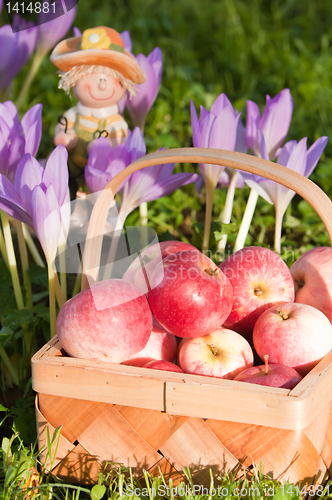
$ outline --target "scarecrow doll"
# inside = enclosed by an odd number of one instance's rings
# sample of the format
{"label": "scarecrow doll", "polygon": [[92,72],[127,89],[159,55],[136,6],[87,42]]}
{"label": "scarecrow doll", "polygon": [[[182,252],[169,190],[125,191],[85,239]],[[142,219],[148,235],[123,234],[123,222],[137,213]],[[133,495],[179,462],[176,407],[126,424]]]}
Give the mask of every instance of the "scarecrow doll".
{"label": "scarecrow doll", "polygon": [[127,136],[128,126],[125,120],[118,112],[117,104],[122,98],[127,89],[131,97],[135,92],[134,84],[144,83],[145,76],[135,59],[124,47],[124,43],[120,35],[116,30],[103,26],[90,29],[83,32],[82,36],[69,38],[60,42],[54,49],[50,57],[51,62],[60,70],[60,78],[59,87],[67,93],[72,89],[78,103],[60,116],[55,131],[54,141],[55,145],[63,144],[69,152],[68,160],[70,175],[70,185],[72,194],[76,193],[77,187],[84,184],[84,169],[87,163],[89,149],[93,141],[101,136],[107,137],[113,147],[125,141]]}

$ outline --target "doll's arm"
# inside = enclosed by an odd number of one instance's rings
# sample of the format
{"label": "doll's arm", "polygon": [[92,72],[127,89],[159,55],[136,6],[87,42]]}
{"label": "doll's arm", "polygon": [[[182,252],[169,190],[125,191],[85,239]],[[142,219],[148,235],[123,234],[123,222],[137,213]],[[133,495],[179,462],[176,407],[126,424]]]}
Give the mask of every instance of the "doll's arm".
{"label": "doll's arm", "polygon": [[69,152],[73,150],[76,145],[77,141],[77,137],[74,128],[76,115],[76,111],[74,107],[64,113],[60,120],[55,129],[54,140],[55,145],[63,144]]}

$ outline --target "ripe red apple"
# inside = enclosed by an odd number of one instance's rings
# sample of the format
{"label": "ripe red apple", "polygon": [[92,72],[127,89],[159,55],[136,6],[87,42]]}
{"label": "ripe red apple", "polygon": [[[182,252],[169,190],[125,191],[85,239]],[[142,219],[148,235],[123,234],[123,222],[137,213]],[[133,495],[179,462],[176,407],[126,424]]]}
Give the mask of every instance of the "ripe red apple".
{"label": "ripe red apple", "polygon": [[294,369],[288,366],[277,364],[268,364],[268,355],[264,355],[265,364],[248,368],[240,372],[234,379],[234,380],[257,384],[266,386],[282,388],[293,389],[302,378],[302,376]]}
{"label": "ripe red apple", "polygon": [[232,306],[232,288],[228,280],[216,265],[210,259],[200,252],[196,251],[184,251],[172,254],[165,258],[156,268],[152,277],[152,286],[148,296],[151,308],[156,318],[165,329],[177,336],[189,338],[204,336],[213,331],[223,323],[228,316]]}
{"label": "ripe red apple", "polygon": [[198,338],[189,339],[180,345],[178,356],[179,364],[184,372],[194,374],[229,379],[233,379],[240,371],[253,365],[253,352],[247,340],[239,334],[233,331],[223,328],[219,328],[208,335]]}
{"label": "ripe red apple", "polygon": [[224,323],[224,327],[232,329],[245,336],[249,336],[258,317],[267,309],[277,302],[290,302],[294,301],[294,284],[292,276],[289,269],[282,259],[274,252],[268,249],[261,247],[247,247],[238,251],[231,255],[218,266],[230,281],[233,289],[233,294],[234,298],[233,305],[230,315]]}
{"label": "ripe red apple", "polygon": [[292,367],[296,370],[303,376],[307,374],[332,348],[332,325],[324,314],[317,309],[305,304],[295,303],[282,303],[272,307],[263,313],[258,319],[254,327],[253,336],[254,346],[258,355],[263,359],[264,354],[268,354],[270,363],[282,364]]}
{"label": "ripe red apple", "polygon": [[332,323],[332,247],[317,247],[306,252],[293,264],[290,270],[295,282],[295,302],[297,302],[313,306],[325,314]]}
{"label": "ripe red apple", "polygon": [[162,360],[173,362],[177,354],[177,340],[175,336],[167,331],[153,318],[153,328],[149,339],[145,347],[142,351],[138,352],[122,363],[123,364],[134,366],[145,366],[149,361]]}
{"label": "ripe red apple", "polygon": [[183,371],[180,367],[173,363],[169,361],[157,360],[153,360],[144,365],[145,368],[160,370],[176,372],[180,372],[183,373]]}
{"label": "ripe red apple", "polygon": [[195,247],[188,243],[177,241],[166,241],[153,245],[152,245],[143,250],[139,256],[133,261],[123,276],[124,279],[136,285],[145,293],[147,293],[149,288],[152,274],[157,265],[166,257],[171,254],[186,250],[198,251]]}
{"label": "ripe red apple", "polygon": [[109,279],[94,284],[65,303],[58,314],[56,328],[61,345],[68,355],[84,359],[94,359],[109,362],[120,363],[144,348],[148,342],[152,328],[152,315],[147,299],[136,286],[119,279]]}

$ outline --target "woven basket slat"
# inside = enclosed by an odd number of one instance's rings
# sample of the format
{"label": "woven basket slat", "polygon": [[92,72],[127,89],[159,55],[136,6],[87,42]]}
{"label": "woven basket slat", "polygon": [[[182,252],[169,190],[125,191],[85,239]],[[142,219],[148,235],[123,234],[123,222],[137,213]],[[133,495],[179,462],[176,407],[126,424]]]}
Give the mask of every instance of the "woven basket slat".
{"label": "woven basket slat", "polygon": [[62,425],[61,434],[69,441],[73,443],[78,440],[80,435],[87,427],[91,425],[101,412],[107,407],[107,403],[99,403],[83,400],[75,400],[68,398],[40,394],[39,399],[39,408],[41,412],[48,421],[52,421],[53,426],[56,427]]}
{"label": "woven basket slat", "polygon": [[115,405],[116,407],[123,417],[150,446],[156,450],[160,449],[162,446],[173,434],[188,418],[183,416],[175,416],[153,410],[146,410],[127,406],[127,407]]}
{"label": "woven basket slat", "polygon": [[[181,472],[177,471],[164,457],[152,467],[147,471],[153,476],[159,476],[160,473],[162,473],[164,477],[167,484],[171,478],[174,487],[181,482],[185,480],[185,476]],[[144,488],[146,484],[142,477],[140,482]]]}
{"label": "woven basket slat", "polygon": [[131,467],[137,473],[152,466],[160,460],[161,456],[145,442],[143,438],[139,436],[114,407],[114,405],[108,405],[94,421],[92,425],[88,426],[79,437],[80,444],[92,454],[100,459],[115,463],[122,463],[127,467]]}
{"label": "woven basket slat", "polygon": [[40,458],[41,462],[45,464],[48,471],[51,467],[51,459],[53,467],[57,465],[67,456],[69,452],[73,450],[74,445],[70,442],[62,435],[60,434],[58,439],[52,444],[52,456],[47,456],[48,448],[48,432],[49,434],[49,439],[52,440],[53,434],[57,426],[53,426],[51,422],[47,420],[41,412],[38,406],[37,398],[36,396],[35,407],[39,450],[41,450]]}
{"label": "woven basket slat", "polygon": [[103,464],[101,464],[86,450],[79,444],[56,466],[52,469],[52,473],[57,477],[65,479],[70,478],[70,483],[81,485],[87,485],[98,482],[99,475],[104,469]]}
{"label": "woven basket slat", "polygon": [[218,472],[234,468],[238,464],[238,460],[231,454],[207,426],[203,419],[191,417],[180,427],[176,431],[161,448],[160,450],[167,459],[176,469],[180,470],[184,467],[192,466],[195,471],[195,464],[198,466],[198,470],[209,465],[213,471]]}

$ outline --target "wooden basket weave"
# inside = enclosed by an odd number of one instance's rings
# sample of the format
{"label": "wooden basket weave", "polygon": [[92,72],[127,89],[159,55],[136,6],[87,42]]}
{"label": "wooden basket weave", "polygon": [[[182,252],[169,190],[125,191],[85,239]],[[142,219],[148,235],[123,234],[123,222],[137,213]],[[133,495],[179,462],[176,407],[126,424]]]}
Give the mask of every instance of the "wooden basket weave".
{"label": "wooden basket weave", "polygon": [[[272,388],[228,380],[178,373],[167,372],[67,357],[56,336],[32,357],[33,388],[37,392],[36,415],[40,448],[47,444],[47,426],[51,435],[55,427],[62,426],[57,450],[52,465],[48,462],[46,466],[61,478],[82,484],[96,481],[99,472],[109,463],[120,463],[132,468],[134,473],[141,475],[144,469],[156,474],[161,471],[175,482],[183,477],[183,467],[189,467],[195,484],[209,485],[211,469],[214,474],[223,473],[242,463],[245,468],[257,463],[265,473],[296,483],[301,482],[313,483],[321,481],[332,461],[332,351],[292,390]],[[158,164],[177,162],[191,162],[221,165],[254,173],[282,184],[295,191],[310,203],[322,220],[332,242],[332,202],[318,186],[299,174],[279,165],[247,155],[221,150],[190,148],[157,152],[138,160],[116,176],[101,193],[92,212],[87,235],[83,262],[82,289],[97,280],[102,241],[98,236],[106,221],[108,211],[114,201],[113,194],[128,175],[136,170]],[[40,456],[45,460],[45,452]]]}

